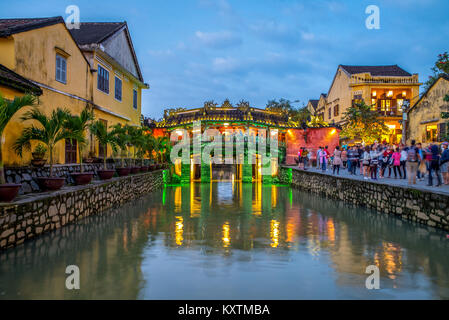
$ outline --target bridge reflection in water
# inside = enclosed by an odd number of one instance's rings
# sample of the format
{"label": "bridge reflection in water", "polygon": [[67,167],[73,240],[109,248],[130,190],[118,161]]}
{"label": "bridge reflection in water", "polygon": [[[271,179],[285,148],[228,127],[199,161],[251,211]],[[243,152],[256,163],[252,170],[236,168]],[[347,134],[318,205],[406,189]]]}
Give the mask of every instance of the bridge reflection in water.
{"label": "bridge reflection in water", "polygon": [[[402,221],[390,216],[375,213],[280,186],[220,182],[209,184],[191,184],[175,187],[168,187],[136,202],[56,231],[24,245],[0,254],[0,298],[48,298],[52,299],[101,298],[219,299],[223,299],[378,298],[449,298],[448,254],[449,244],[443,232]],[[79,265],[81,273],[81,290],[75,292],[64,289],[66,265]],[[381,291],[365,290],[366,266],[376,264],[381,272]]]}

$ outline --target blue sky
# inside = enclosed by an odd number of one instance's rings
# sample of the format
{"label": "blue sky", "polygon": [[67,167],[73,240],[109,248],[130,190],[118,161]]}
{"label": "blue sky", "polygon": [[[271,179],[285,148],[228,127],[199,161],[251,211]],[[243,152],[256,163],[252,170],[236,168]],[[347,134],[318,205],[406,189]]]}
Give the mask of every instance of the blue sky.
{"label": "blue sky", "polygon": [[[327,93],[338,64],[368,65],[397,64],[411,73],[419,73],[421,81],[425,81],[438,54],[449,50],[449,18],[449,0],[341,0],[296,0],[142,0],[110,1],[20,0],[12,1],[0,0],[1,18],[61,16],[65,17],[65,7],[74,4],[80,8],[82,22],[99,21],[127,21],[145,80],[151,87],[143,96],[143,114],[157,119],[161,117],[164,109],[174,107],[199,107],[207,100],[221,102],[228,97],[234,104],[243,99],[249,101],[254,107],[264,107],[269,99],[286,98],[292,100],[301,100],[298,106],[312,98],[318,98],[321,92]],[[373,4],[380,8],[380,30],[369,30],[365,27],[366,7]]]}

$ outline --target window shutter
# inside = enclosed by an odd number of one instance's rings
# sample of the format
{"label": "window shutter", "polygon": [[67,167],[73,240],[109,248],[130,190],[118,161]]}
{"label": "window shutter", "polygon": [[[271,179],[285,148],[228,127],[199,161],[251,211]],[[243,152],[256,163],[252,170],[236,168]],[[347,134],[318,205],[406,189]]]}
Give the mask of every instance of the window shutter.
{"label": "window shutter", "polygon": [[447,128],[448,124],[446,123],[440,123],[438,126],[438,141],[444,141],[446,139],[447,135]]}

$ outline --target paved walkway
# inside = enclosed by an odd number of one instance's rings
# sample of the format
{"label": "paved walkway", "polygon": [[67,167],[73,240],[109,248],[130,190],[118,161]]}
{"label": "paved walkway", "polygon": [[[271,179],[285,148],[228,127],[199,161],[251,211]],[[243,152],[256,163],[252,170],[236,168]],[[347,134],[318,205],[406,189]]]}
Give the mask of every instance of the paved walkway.
{"label": "paved walkway", "polygon": [[[423,181],[417,181],[417,185],[408,185],[408,179],[394,179],[394,174],[392,171],[392,178],[385,178],[374,180],[369,179],[365,181],[383,184],[390,185],[398,186],[416,188],[415,189],[431,191],[436,193],[445,194],[449,195],[449,185],[443,185],[439,187],[435,187],[435,185],[437,182],[435,174],[433,178],[434,187],[429,187],[427,186],[428,178],[427,174]],[[346,178],[357,180],[364,180],[364,176],[360,174],[360,170],[361,169],[357,168],[355,176],[349,174],[347,169],[340,168],[340,172],[339,176]],[[320,169],[312,168],[308,167],[307,170],[312,172],[321,173],[328,175],[333,175],[332,168],[328,168],[326,172],[324,172]],[[304,170],[294,166],[288,166],[297,170]],[[388,168],[386,172],[388,175]]]}

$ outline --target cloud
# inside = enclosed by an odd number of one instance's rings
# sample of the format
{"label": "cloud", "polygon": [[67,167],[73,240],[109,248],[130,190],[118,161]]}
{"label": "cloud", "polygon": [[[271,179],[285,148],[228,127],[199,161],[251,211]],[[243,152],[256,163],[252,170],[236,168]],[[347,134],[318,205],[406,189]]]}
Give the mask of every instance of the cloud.
{"label": "cloud", "polygon": [[209,47],[219,49],[237,46],[242,44],[242,40],[229,31],[211,32],[196,31],[195,34],[196,39],[201,43]]}

